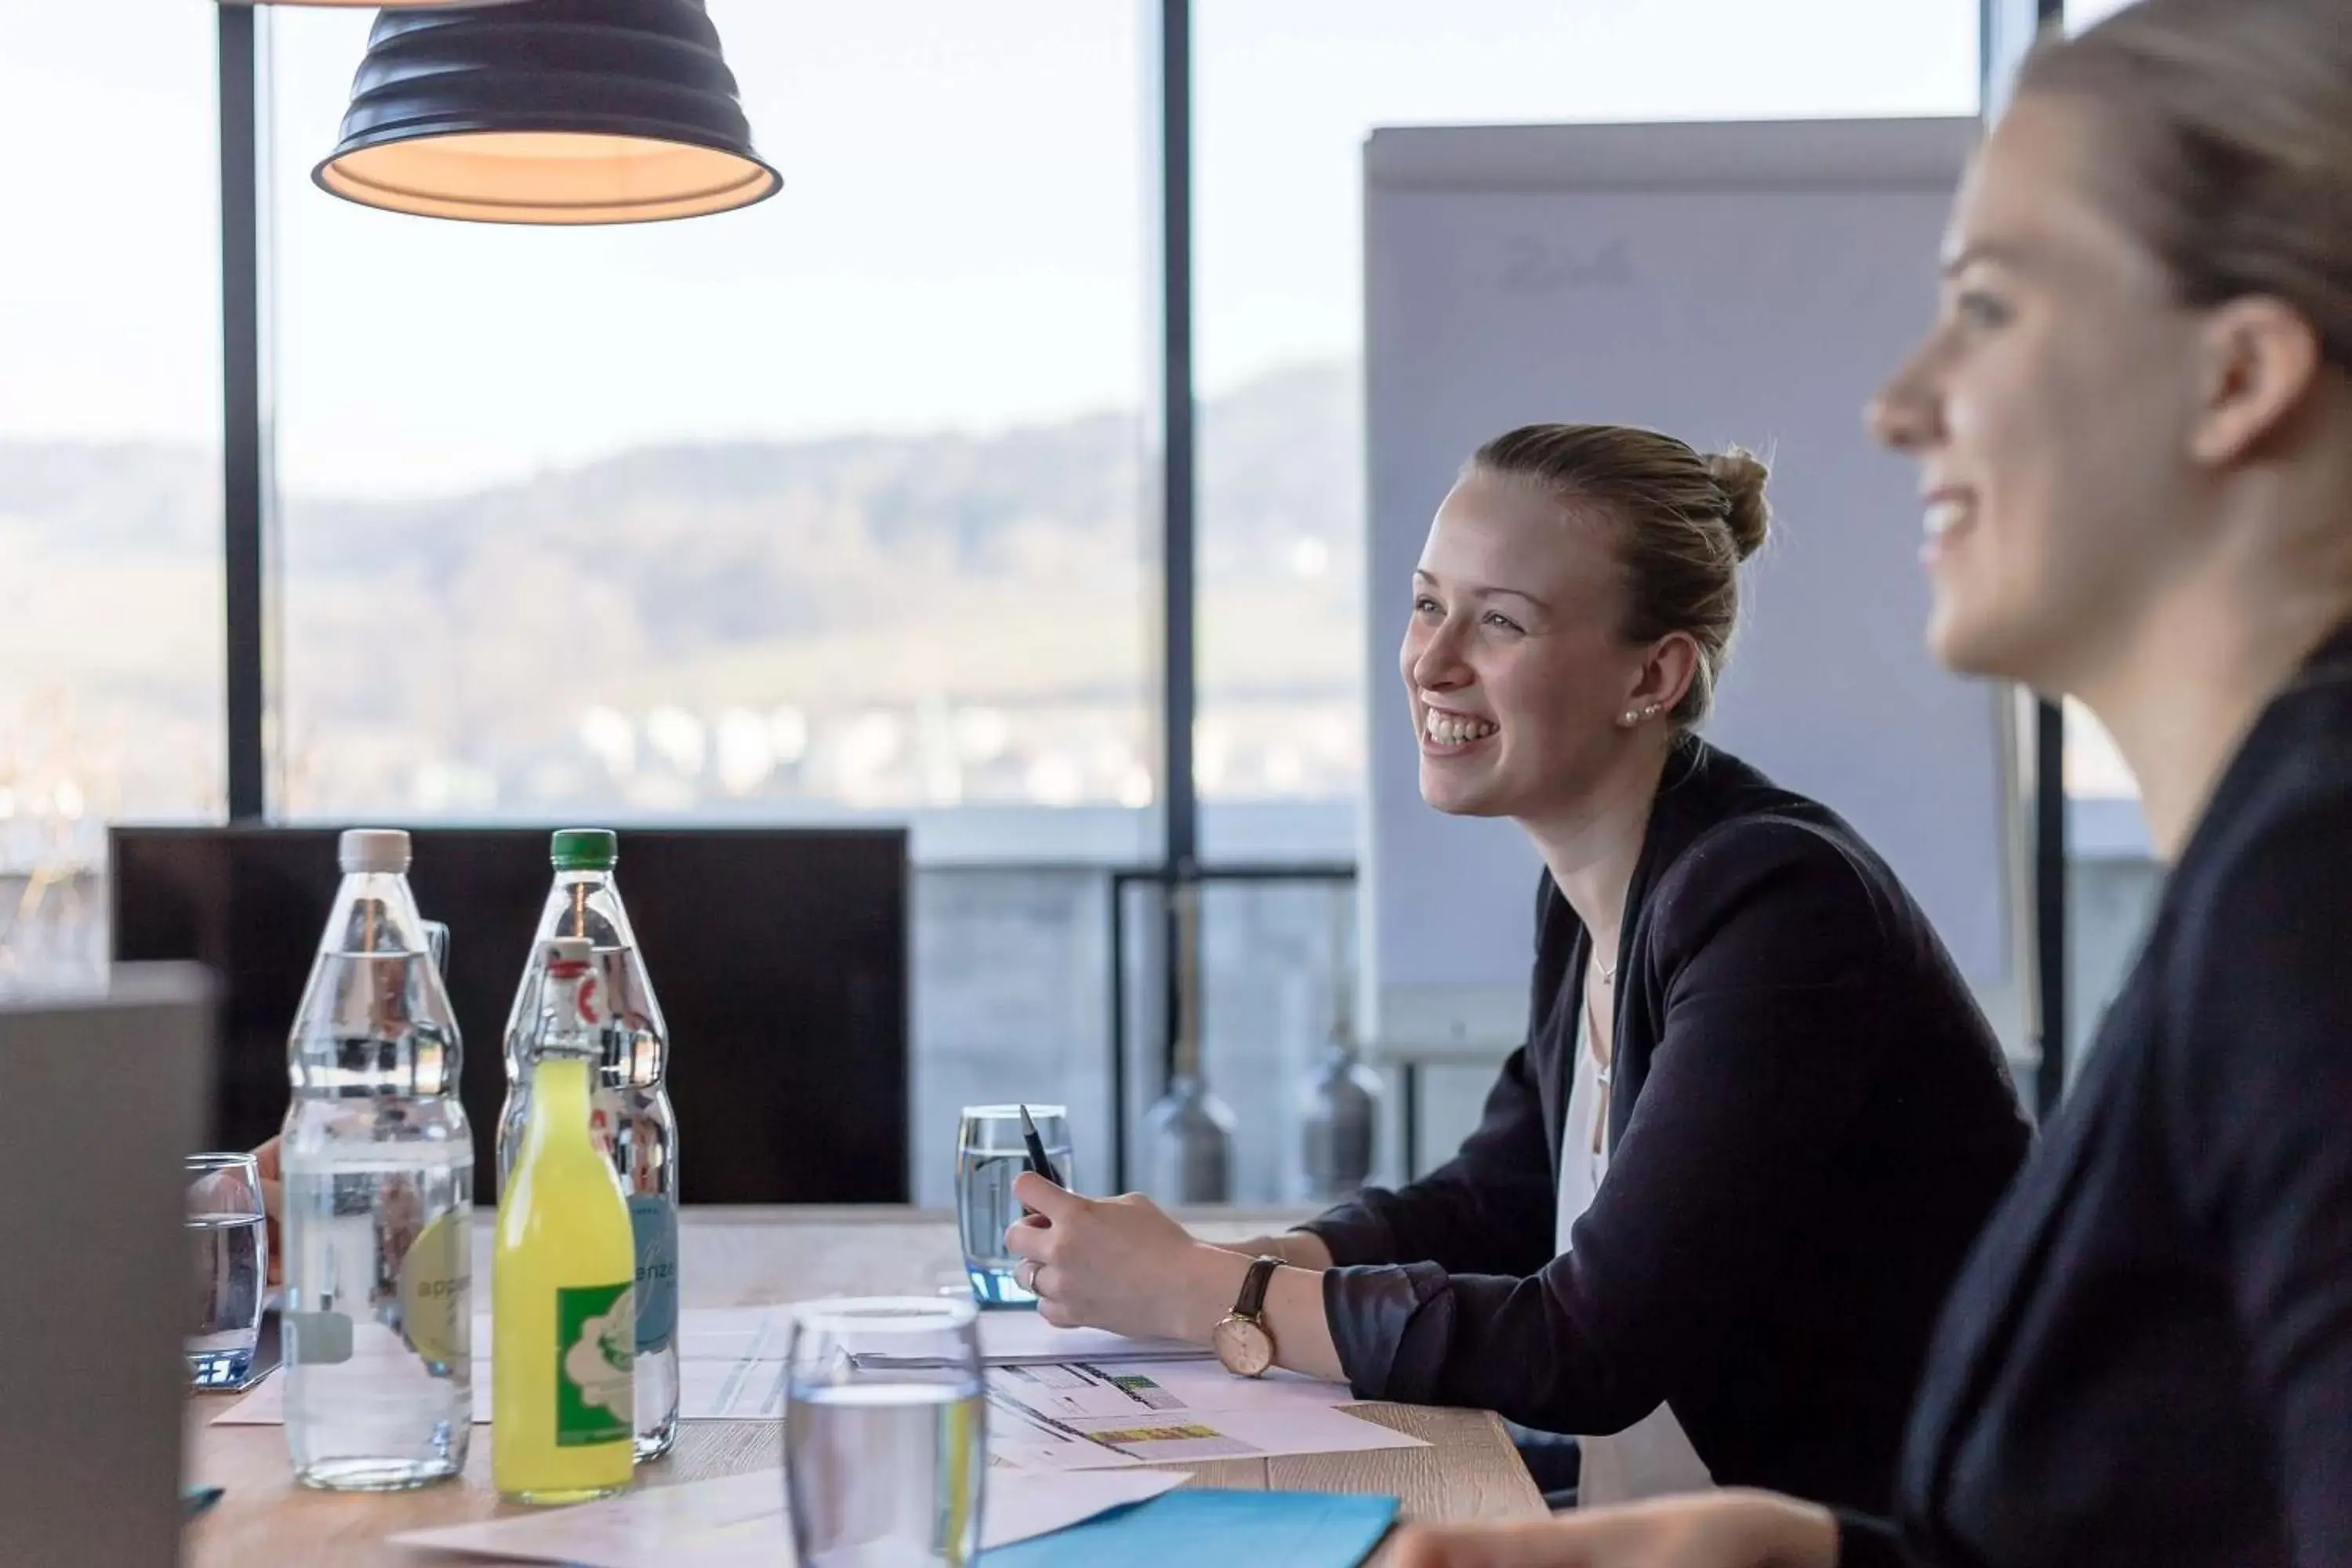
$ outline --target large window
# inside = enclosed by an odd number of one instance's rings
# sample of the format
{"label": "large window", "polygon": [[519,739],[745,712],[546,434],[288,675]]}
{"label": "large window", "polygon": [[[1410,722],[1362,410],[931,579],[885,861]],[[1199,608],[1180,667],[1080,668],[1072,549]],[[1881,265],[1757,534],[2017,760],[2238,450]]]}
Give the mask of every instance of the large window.
{"label": "large window", "polygon": [[[365,13],[268,7],[268,293],[274,499],[268,593],[269,809],[275,818],[789,820],[856,811],[918,822],[917,1167],[937,1200],[935,1147],[960,1096],[1104,1098],[1102,874],[1010,862],[1155,858],[1158,549],[1145,405],[1155,325],[1153,5],[1039,0],[1009,12],[932,0],[827,7],[709,0],[761,148],[786,178],[781,195],[747,212],[649,227],[546,230],[432,222],[352,207],[313,188],[366,43]],[[1195,337],[1201,404],[1198,778],[1211,859],[1349,859],[1367,700],[1361,645],[1360,147],[1373,126],[1423,121],[1969,113],[1978,103],[1976,0],[1470,0],[1448,9],[1396,0],[1193,0]],[[0,60],[0,118],[23,236],[0,249],[0,961],[34,872],[89,905],[105,818],[219,815],[225,795],[215,6],[204,0],[28,10]],[[1329,1027],[1337,951],[1327,887],[1218,887],[1208,931],[1210,1053],[1219,1085],[1289,1083]],[[1272,1195],[1288,1121],[1261,1094],[1243,1115],[1241,1197]],[[1155,987],[1129,975],[1135,1096],[1150,1094]],[[1155,942],[1139,909],[1128,938],[1144,969]]]}
{"label": "large window", "polygon": [[309,171],[334,142],[368,19],[327,12],[274,12],[278,463],[283,561],[275,812],[298,818],[790,821],[854,811],[917,821],[913,1171],[922,1202],[951,1202],[947,1161],[961,1103],[1013,1094],[1072,1102],[1104,1180],[1103,889],[1098,875],[1004,862],[1150,855],[1159,719],[1155,554],[1141,410],[1151,341],[1150,122],[1141,7],[1055,0],[1003,11],[936,0],[831,6],[710,0],[758,147],[785,179],[780,195],[749,210],[678,223],[584,230],[496,227],[380,214],[319,193]]}
{"label": "large window", "polygon": [[1135,6],[1051,0],[1006,13],[937,0],[825,6],[711,0],[758,145],[786,183],[764,205],[692,222],[603,229],[499,228],[385,215],[324,196],[308,174],[333,142],[368,22],[355,16],[285,11],[276,18],[279,468],[285,560],[279,806],[294,816],[803,816],[810,808],[1151,803],[1157,713],[1140,416],[1148,336],[1142,14]]}
{"label": "large window", "polygon": [[5,239],[0,239],[0,984],[94,963],[100,952],[94,882],[107,818],[214,816],[223,808],[224,722],[215,106],[212,8],[178,0],[130,0],[108,6],[26,6],[10,15],[7,48],[0,49],[0,145],[8,148]]}

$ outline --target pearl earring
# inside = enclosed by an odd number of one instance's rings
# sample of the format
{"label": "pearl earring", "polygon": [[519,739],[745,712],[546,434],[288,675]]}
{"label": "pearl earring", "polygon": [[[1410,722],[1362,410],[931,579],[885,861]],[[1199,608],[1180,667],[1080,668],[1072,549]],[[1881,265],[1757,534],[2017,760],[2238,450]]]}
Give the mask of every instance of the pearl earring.
{"label": "pearl earring", "polygon": [[1629,710],[1622,716],[1621,726],[1630,728],[1635,725],[1639,721],[1640,715],[1633,710]]}
{"label": "pearl earring", "polygon": [[1646,707],[1643,711],[1643,717],[1648,719],[1656,717],[1660,711],[1660,706],[1654,703]]}

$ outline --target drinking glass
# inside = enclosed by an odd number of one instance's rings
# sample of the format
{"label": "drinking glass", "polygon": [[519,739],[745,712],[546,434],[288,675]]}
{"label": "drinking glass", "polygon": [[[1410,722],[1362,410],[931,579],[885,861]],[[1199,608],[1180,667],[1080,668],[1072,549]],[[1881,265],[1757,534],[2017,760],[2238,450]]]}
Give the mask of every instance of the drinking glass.
{"label": "drinking glass", "polygon": [[[1018,1104],[966,1107],[962,1111],[959,1137],[956,1191],[961,1246],[974,1300],[985,1308],[1034,1306],[1036,1297],[1015,1281],[1017,1260],[1005,1250],[1005,1231],[1025,1212],[1013,1194],[1013,1182],[1026,1167],[1027,1149]],[[1027,1106],[1047,1155],[1065,1187],[1077,1191],[1066,1110],[1061,1105]]]}
{"label": "drinking glass", "polygon": [[979,1556],[987,1454],[985,1391],[973,1303],[958,1300],[881,1298],[824,1300],[795,1307],[788,1359],[784,1456],[786,1499],[798,1563],[804,1568],[966,1568]]}
{"label": "drinking glass", "polygon": [[243,1152],[211,1152],[188,1155],[185,1224],[194,1263],[193,1327],[185,1348],[193,1384],[198,1390],[241,1387],[252,1364],[261,1322],[268,1273],[267,1220],[256,1156]]}

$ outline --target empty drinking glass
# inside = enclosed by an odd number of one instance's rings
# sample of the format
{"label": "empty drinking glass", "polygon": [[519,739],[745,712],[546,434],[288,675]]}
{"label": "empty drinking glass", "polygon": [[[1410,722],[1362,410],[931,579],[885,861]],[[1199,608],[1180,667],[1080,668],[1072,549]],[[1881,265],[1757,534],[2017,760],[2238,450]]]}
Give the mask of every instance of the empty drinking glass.
{"label": "empty drinking glass", "polygon": [[268,1276],[267,1222],[256,1156],[246,1152],[216,1152],[188,1155],[185,1228],[191,1241],[194,1270],[192,1328],[186,1349],[193,1384],[201,1390],[241,1386],[253,1363]]}
{"label": "empty drinking glass", "polygon": [[[956,1186],[961,1246],[974,1300],[983,1307],[1032,1306],[1037,1299],[1015,1281],[1017,1259],[1005,1251],[1004,1233],[1024,1212],[1013,1193],[1013,1180],[1026,1168],[1027,1150],[1020,1105],[965,1107],[961,1118]],[[1068,1121],[1064,1106],[1031,1104],[1025,1107],[1062,1185],[1077,1190]]]}
{"label": "empty drinking glass", "polygon": [[972,1303],[952,1300],[886,1298],[820,1301],[795,1308],[789,1356],[784,1447],[786,1498],[798,1563],[804,1568],[966,1568],[979,1556],[987,1456],[985,1391]]}

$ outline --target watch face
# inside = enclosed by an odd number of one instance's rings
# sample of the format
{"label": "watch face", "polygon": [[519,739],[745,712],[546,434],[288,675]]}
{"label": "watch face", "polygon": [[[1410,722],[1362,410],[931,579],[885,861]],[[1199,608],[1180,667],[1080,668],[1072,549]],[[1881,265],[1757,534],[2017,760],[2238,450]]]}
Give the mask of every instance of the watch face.
{"label": "watch face", "polygon": [[1219,1360],[1225,1369],[1240,1376],[1259,1376],[1272,1364],[1275,1351],[1270,1338],[1259,1322],[1237,1316],[1229,1316],[1217,1324],[1213,1333],[1213,1346]]}

